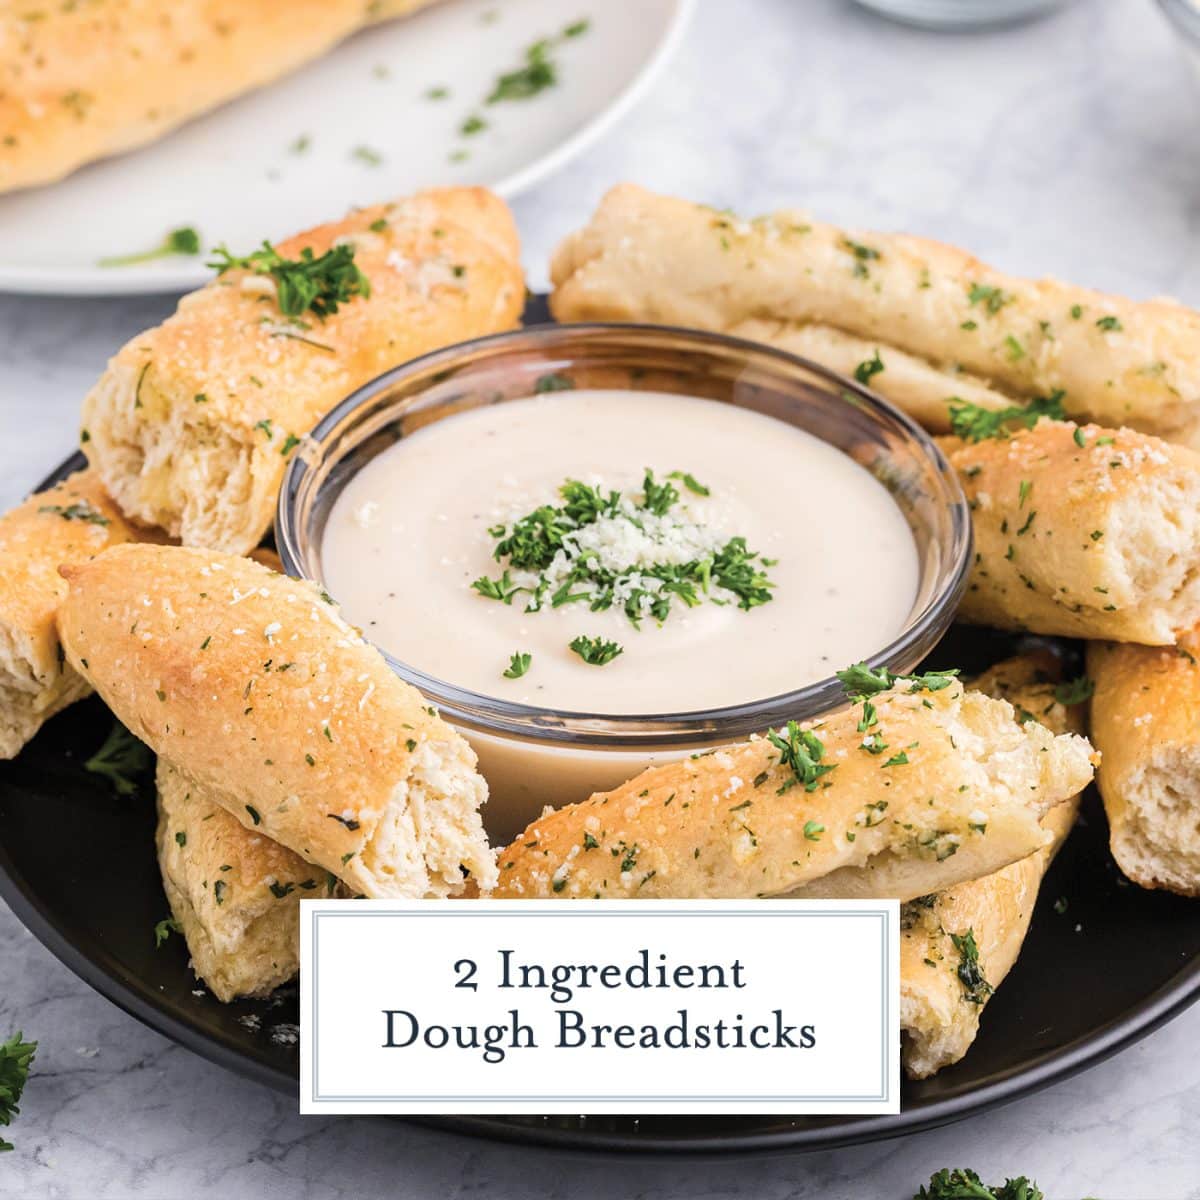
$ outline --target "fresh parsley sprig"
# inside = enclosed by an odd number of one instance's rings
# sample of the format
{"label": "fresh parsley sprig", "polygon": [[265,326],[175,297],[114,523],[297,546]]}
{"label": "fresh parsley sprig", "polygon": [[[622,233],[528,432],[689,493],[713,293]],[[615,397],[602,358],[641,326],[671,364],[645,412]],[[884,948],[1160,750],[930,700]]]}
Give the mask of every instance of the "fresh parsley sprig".
{"label": "fresh parsley sprig", "polygon": [[[19,1112],[19,1102],[28,1078],[29,1070],[38,1046],[37,1042],[24,1042],[22,1033],[18,1031],[4,1043],[0,1044],[0,1126],[8,1127]],[[0,1137],[0,1152],[10,1151],[15,1147]]]}
{"label": "fresh parsley sprig", "polygon": [[142,781],[154,764],[154,756],[151,750],[131,733],[124,725],[117,721],[113,725],[104,743],[83,765],[85,770],[106,778],[119,796],[127,797],[138,793]]}
{"label": "fresh parsley sprig", "polygon": [[950,934],[951,940],[960,957],[957,974],[964,991],[964,998],[970,1003],[982,1005],[994,989],[986,979],[979,957],[979,952],[973,928],[969,928],[964,934]]}
{"label": "fresh parsley sprig", "polygon": [[842,685],[851,703],[859,703],[881,692],[889,690],[903,683],[909,684],[908,691],[912,693],[940,691],[950,686],[961,672],[957,669],[906,675],[895,674],[884,667],[873,668],[863,661],[835,673]]}
{"label": "fresh parsley sprig", "polygon": [[1044,1195],[1035,1182],[1023,1176],[1005,1180],[1003,1185],[985,1186],[977,1173],[969,1169],[943,1169],[933,1174],[927,1188],[923,1186],[912,1200],[1044,1200]]}
{"label": "fresh parsley sprig", "polygon": [[949,411],[952,432],[967,442],[975,443],[992,438],[1008,438],[1012,427],[1032,429],[1043,416],[1055,420],[1064,420],[1066,415],[1062,402],[1065,392],[1056,389],[1050,396],[1033,398],[1028,405],[991,410],[972,403],[951,404]]}
{"label": "fresh parsley sprig", "polygon": [[614,641],[581,635],[569,642],[569,649],[581,657],[586,664],[600,666],[608,664],[623,652],[623,647]]}
{"label": "fresh parsley sprig", "polygon": [[509,667],[502,672],[504,678],[517,679],[526,674],[531,664],[532,654],[528,652],[517,652],[511,655]]}
{"label": "fresh parsley sprig", "polygon": [[340,306],[357,297],[368,298],[372,292],[369,279],[355,263],[355,247],[347,242],[337,245],[316,257],[311,248],[305,247],[296,259],[283,258],[269,241],[264,241],[261,248],[245,256],[235,256],[224,246],[217,247],[208,265],[222,275],[231,270],[242,269],[275,280],[278,307],[285,316],[295,318],[309,310],[322,321],[339,310]]}

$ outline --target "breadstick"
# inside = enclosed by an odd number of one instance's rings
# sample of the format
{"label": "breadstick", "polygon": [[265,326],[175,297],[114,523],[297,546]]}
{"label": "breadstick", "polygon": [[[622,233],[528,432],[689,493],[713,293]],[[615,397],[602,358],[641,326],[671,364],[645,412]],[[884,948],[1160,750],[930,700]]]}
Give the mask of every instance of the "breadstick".
{"label": "breadstick", "polygon": [[[994,873],[910,902],[902,908],[900,949],[902,1061],[909,1076],[922,1079],[961,1059],[976,1037],[983,1008],[1015,962],[1026,937],[1042,878],[1073,824],[1079,804],[1077,795],[1049,810],[1042,823],[1054,840],[1033,854]],[[980,691],[1008,700],[1024,720],[1034,719],[1056,733],[1083,732],[1082,707],[1064,705],[1056,696],[1051,655],[1019,657],[997,665],[972,683]]]}
{"label": "breadstick", "polygon": [[1017,723],[1011,706],[950,681],[938,691],[913,691],[905,684],[812,724],[808,735],[793,725],[780,739],[758,738],[700,757],[653,767],[613,791],[544,815],[500,855],[499,896],[541,898],[743,897],[797,895],[913,898],[996,870],[1049,844],[1051,837],[1038,822],[1050,809],[1077,793],[1092,778],[1091,746],[1075,735],[1056,737],[1036,722]]}
{"label": "breadstick", "polygon": [[1118,865],[1127,877],[1145,888],[1160,888],[1192,897],[1200,893],[1200,629],[1192,629],[1181,640],[1177,648],[1091,643],[1088,648],[1088,670],[1095,688],[1091,703],[1091,729],[1104,757],[1098,780],[1110,826],[1110,848]]}
{"label": "breadstick", "polygon": [[[554,254],[552,311],[561,320],[641,320],[736,332],[754,318],[783,328],[828,327],[926,362],[930,389],[910,410],[915,415],[945,407],[945,373],[958,370],[996,392],[1026,400],[1060,392],[1068,414],[1110,426],[1130,425],[1173,441],[1200,443],[1200,314],[1166,301],[1135,302],[1046,279],[1030,280],[1004,274],[951,247],[911,236],[855,232],[813,221],[806,213],[787,211],[750,221],[625,184],[609,191],[588,226],[568,237]],[[888,391],[886,371],[873,379],[871,386]],[[827,361],[818,343],[809,346],[818,361]],[[903,388],[893,395],[900,404],[910,405]]]}
{"label": "breadstick", "polygon": [[35,494],[0,518],[0,759],[13,758],[49,717],[89,692],[86,682],[64,661],[55,626],[55,613],[68,588],[58,571],[59,565],[89,559],[107,547],[140,536],[106,494],[93,470],[78,472],[47,491]]}
{"label": "breadstick", "polygon": [[168,6],[139,0],[105,0],[104,4],[88,3],[7,6],[8,13],[0,18],[0,70],[5,81],[0,93],[0,192],[55,181],[88,162],[151,142],[176,126],[236,96],[263,85],[317,57],[363,25],[420,7],[430,0],[294,0],[285,6],[268,0],[173,0]]}
{"label": "breadstick", "polygon": [[157,765],[158,817],[156,840],[164,890],[191,954],[193,969],[217,998],[225,1003],[240,997],[265,995],[295,976],[299,965],[299,900],[305,897],[316,898],[344,894],[334,875],[312,865],[260,833],[245,828],[201,788],[161,758]]}
{"label": "breadstick", "polygon": [[288,317],[274,276],[234,268],[182,300],[175,315],[123,346],[83,402],[84,450],[112,495],[130,518],[163,528],[187,544],[245,554],[255,547],[270,526],[285,465],[315,423],[353,390],[390,368],[439,346],[516,325],[524,297],[515,226],[505,204],[484,189],[443,189],[353,212],[343,220],[311,230],[275,247],[283,258],[294,262],[306,248],[318,256],[348,243],[354,247],[353,265],[368,282],[345,289],[335,311],[322,318],[311,308]]}
{"label": "breadstick", "polygon": [[467,870],[486,891],[496,869],[478,814],[487,792],[469,745],[389,669],[381,655],[350,628],[315,587],[272,572],[251,560],[189,548],[127,545],[65,570],[71,589],[59,612],[59,631],[69,661],[130,730],[240,821],[339,877],[355,892],[371,897],[443,896],[461,891]]}
{"label": "breadstick", "polygon": [[1137,432],[1042,420],[1032,429],[969,444],[950,438],[943,443],[972,506],[976,559],[959,616],[974,623],[1047,634],[1158,644],[1173,643],[1177,632],[1200,621],[1200,454]]}

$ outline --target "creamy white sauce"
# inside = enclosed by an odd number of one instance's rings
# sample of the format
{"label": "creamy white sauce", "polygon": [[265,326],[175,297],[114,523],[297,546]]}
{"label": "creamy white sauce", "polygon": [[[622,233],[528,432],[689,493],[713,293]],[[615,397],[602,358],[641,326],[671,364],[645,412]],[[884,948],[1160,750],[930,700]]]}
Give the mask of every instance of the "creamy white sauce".
{"label": "creamy white sauce", "polygon": [[[866,470],[817,438],[773,418],[718,402],[661,393],[581,390],[498,404],[450,416],[421,429],[378,455],[347,485],[332,509],[321,546],[325,581],[349,620],[395,657],[439,679],[504,700],[564,711],[621,714],[678,712],[759,700],[809,684],[882,648],[904,627],[918,587],[918,554],[908,524],[886,489]],[[567,477],[640,497],[646,467],[661,481],[673,471],[690,472],[711,494],[697,497],[676,479],[681,504],[673,510],[715,544],[743,535],[750,549],[778,562],[766,569],[775,584],[773,600],[749,611],[708,601],[689,609],[676,600],[662,625],[646,618],[636,629],[619,607],[593,613],[581,602],[527,613],[524,592],[509,605],[480,596],[470,585],[481,576],[500,577],[489,528],[518,518],[542,503],[561,504],[556,491]],[[605,666],[589,665],[567,647],[579,635],[616,641],[624,652]],[[533,655],[527,674],[511,680],[501,674],[517,651]]]}

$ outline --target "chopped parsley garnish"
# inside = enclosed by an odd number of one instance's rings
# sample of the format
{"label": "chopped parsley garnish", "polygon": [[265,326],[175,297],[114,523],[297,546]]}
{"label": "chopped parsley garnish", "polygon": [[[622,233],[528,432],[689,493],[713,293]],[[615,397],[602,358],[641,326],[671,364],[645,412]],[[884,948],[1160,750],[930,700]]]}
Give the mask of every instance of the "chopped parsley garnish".
{"label": "chopped parsley garnish", "polygon": [[968,301],[971,306],[981,303],[990,315],[995,315],[1007,304],[1011,302],[1012,296],[995,286],[977,283],[972,283],[968,290]]}
{"label": "chopped parsley garnish", "polygon": [[60,505],[43,505],[39,506],[38,512],[55,514],[68,521],[74,520],[106,527],[111,523],[109,519],[96,509],[88,501],[79,501],[66,506]]}
{"label": "chopped parsley garnish", "polygon": [[824,825],[814,820],[807,820],[803,828],[803,836],[808,840],[817,841],[825,830]]}
{"label": "chopped parsley garnish", "polygon": [[824,745],[816,734],[809,730],[804,730],[794,721],[789,721],[784,731],[768,730],[767,739],[779,752],[781,765],[791,771],[794,778],[784,783],[778,792],[782,793],[801,783],[806,791],[813,792],[819,786],[821,778],[835,769],[837,764],[822,763]]}
{"label": "chopped parsley garnish", "polygon": [[876,349],[872,358],[861,362],[855,367],[854,378],[863,385],[869,385],[872,378],[885,370],[885,366],[880,356],[878,349]]}
{"label": "chopped parsley garnish", "polygon": [[[8,1126],[19,1111],[18,1104],[28,1078],[29,1070],[38,1046],[38,1042],[24,1042],[22,1033],[19,1031],[0,1045],[0,1126]],[[12,1144],[0,1138],[0,1152],[13,1150]]]}
{"label": "chopped parsley garnish", "polygon": [[687,472],[674,471],[668,474],[668,478],[681,481],[687,490],[697,495],[706,497],[710,495],[710,489],[696,480],[694,476]]}
{"label": "chopped parsley garnish", "polygon": [[484,130],[488,127],[487,121],[477,114],[472,114],[464,120],[459,129],[460,134],[464,136],[472,136]]}
{"label": "chopped parsley garnish", "polygon": [[504,678],[515,679],[520,678],[528,671],[532,658],[531,652],[518,652],[511,655],[509,667],[502,672]]}
{"label": "chopped parsley garnish", "polygon": [[170,231],[159,245],[149,250],[123,255],[113,256],[100,259],[98,265],[102,267],[117,267],[137,264],[171,256],[199,254],[201,249],[200,236],[193,227],[180,227]]}
{"label": "chopped parsley garnish", "polygon": [[985,977],[979,961],[979,953],[973,929],[969,928],[964,934],[951,934],[951,940],[960,957],[959,965],[956,972],[964,990],[964,999],[975,1004],[983,1004],[993,990]]}
{"label": "chopped parsley garnish", "polygon": [[569,642],[569,649],[581,657],[586,664],[602,666],[607,664],[623,653],[623,647],[614,641],[581,635]]}
{"label": "chopped parsley garnish", "polygon": [[912,1200],[1045,1200],[1044,1194],[1033,1181],[1024,1176],[1005,1180],[1003,1185],[986,1186],[972,1169],[942,1169],[931,1177],[928,1188],[922,1187]]}
{"label": "chopped parsley garnish", "polygon": [[1117,317],[1111,315],[1107,315],[1098,319],[1095,323],[1097,328],[1105,332],[1115,332],[1122,331],[1123,327],[1120,321]]}
{"label": "chopped parsley garnish", "polygon": [[337,312],[340,306],[359,296],[370,297],[370,282],[354,261],[355,247],[346,243],[336,245],[318,257],[306,246],[296,259],[285,259],[268,241],[264,241],[261,248],[244,257],[234,256],[223,245],[214,251],[215,257],[208,265],[222,275],[230,270],[243,269],[275,280],[278,306],[283,315],[295,318],[309,310],[321,320]]}
{"label": "chopped parsley garnish", "polygon": [[551,372],[542,375],[536,380],[533,393],[538,394],[575,389],[575,384],[569,377],[555,372]]}
{"label": "chopped parsley garnish", "polygon": [[182,927],[178,920],[172,917],[157,922],[154,927],[155,948],[159,949],[172,933],[182,933]]}
{"label": "chopped parsley garnish", "polygon": [[1088,676],[1082,675],[1072,680],[1063,682],[1057,685],[1054,690],[1054,697],[1061,704],[1068,707],[1082,703],[1090,698],[1094,691],[1094,683]]}
{"label": "chopped parsley garnish", "polygon": [[567,40],[576,38],[586,33],[591,23],[584,18],[566,26],[558,37],[540,39],[529,46],[524,53],[524,61],[520,67],[499,77],[486,100],[487,105],[499,102],[528,99],[555,85],[558,80],[557,64],[550,58],[550,52]]}
{"label": "chopped parsley garnish", "polygon": [[710,490],[685,472],[674,472],[660,480],[647,468],[640,493],[624,494],[568,478],[558,489],[561,504],[544,504],[510,523],[495,525],[488,532],[495,541],[493,556],[505,566],[499,578],[483,576],[470,585],[484,597],[511,605],[518,594],[528,594],[525,612],[583,602],[591,612],[619,607],[636,628],[647,617],[663,623],[676,603],[693,608],[706,601],[748,609],[770,602],[774,583],[765,572],[773,563],[748,548],[743,537],[720,538],[694,519],[671,480],[678,478],[693,495],[707,496]]}
{"label": "chopped parsley garnish", "polygon": [[835,673],[842,684],[848,698],[854,703],[864,702],[864,723],[860,721],[860,732],[875,723],[874,707],[870,706],[869,721],[865,703],[869,697],[891,689],[902,683],[909,684],[908,692],[913,693],[940,691],[950,686],[959,674],[958,669],[926,672],[922,674],[898,675],[891,672],[885,667],[873,668],[863,661]]}
{"label": "chopped parsley garnish", "polygon": [[372,167],[376,167],[382,164],[384,160],[382,154],[376,150],[366,145],[359,145],[354,148],[352,152],[352,157],[365,165]]}
{"label": "chopped parsley garnish", "polygon": [[138,793],[143,778],[153,766],[154,756],[150,749],[146,746],[118,721],[114,723],[104,743],[83,765],[85,770],[107,778],[116,793],[124,798]]}
{"label": "chopped parsley garnish", "polygon": [[1008,437],[1012,426],[1032,429],[1043,416],[1058,421],[1066,418],[1062,402],[1065,392],[1056,389],[1049,397],[1034,398],[1027,406],[1010,406],[1002,409],[990,410],[971,403],[952,404],[949,410],[952,432],[967,442],[976,443],[987,439]]}

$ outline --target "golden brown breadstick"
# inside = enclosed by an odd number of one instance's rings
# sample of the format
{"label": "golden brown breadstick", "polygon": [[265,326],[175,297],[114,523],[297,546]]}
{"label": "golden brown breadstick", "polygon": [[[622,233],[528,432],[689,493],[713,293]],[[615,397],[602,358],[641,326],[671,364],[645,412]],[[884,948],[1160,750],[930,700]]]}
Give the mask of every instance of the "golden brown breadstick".
{"label": "golden brown breadstick", "polygon": [[[912,901],[902,908],[900,949],[902,1058],[907,1074],[922,1079],[963,1057],[977,1034],[983,1007],[1015,963],[1027,932],[1043,876],[1073,824],[1078,806],[1078,796],[1050,809],[1042,823],[1054,840],[1033,854],[994,873]],[[1034,719],[1056,733],[1083,731],[1081,706],[1065,706],[1056,695],[1057,670],[1048,654],[1006,660],[974,681],[973,687],[1011,702],[1021,718]]]}
{"label": "golden brown breadstick", "polygon": [[915,897],[997,870],[1038,850],[1052,839],[1038,822],[1051,808],[1079,792],[1091,778],[1091,747],[1077,735],[1056,737],[1036,722],[1017,723],[1010,706],[952,682],[936,691],[912,691],[907,683],[812,724],[809,734],[794,725],[780,739],[760,738],[696,758],[652,767],[619,788],[542,816],[500,855],[500,883],[495,895],[509,898],[744,897],[790,895]]}
{"label": "golden brown breadstick", "polygon": [[1200,894],[1200,632],[1194,628],[1182,638],[1177,648],[1093,643],[1088,646],[1088,670],[1096,688],[1091,703],[1091,729],[1104,758],[1097,778],[1110,826],[1110,849],[1125,876],[1146,888],[1160,888],[1188,896]]}
{"label": "golden brown breadstick", "polygon": [[421,6],[430,0],[294,0],[285,6],[270,0],[173,0],[168,6],[137,0],[104,0],[103,4],[66,2],[41,5],[8,5],[0,23],[0,191],[51,182],[94,160],[150,142],[187,120],[278,77],[319,56],[343,38],[373,20],[388,18]]}
{"label": "golden brown breadstick", "polygon": [[55,613],[68,588],[58,571],[60,564],[86,560],[111,545],[145,536],[127,523],[117,506],[109,499],[93,470],[78,472],[51,489],[36,494],[0,518],[0,759],[13,757],[50,716],[89,692],[86,682],[64,661],[55,625]]}
{"label": "golden brown breadstick", "polygon": [[296,975],[299,964],[299,900],[345,894],[334,875],[307,862],[257,831],[247,829],[198,786],[160,758],[157,765],[158,817],[156,840],[165,894],[187,943],[194,970],[218,999],[227,1002],[242,996],[263,996]]}
{"label": "golden brown breadstick", "polygon": [[291,317],[274,277],[246,269],[231,270],[182,300],[175,315],[126,344],[111,361],[83,404],[84,449],[108,489],[130,518],[163,527],[185,543],[244,554],[255,547],[273,520],[276,497],[287,461],[316,422],[354,389],[399,363],[451,342],[512,327],[519,318],[524,295],[515,228],[505,204],[484,189],[431,190],[394,203],[365,208],[279,244],[278,254],[293,262],[307,249],[319,256],[349,243],[362,278],[324,319],[310,307]]}
{"label": "golden brown breadstick", "polygon": [[[807,213],[786,211],[748,221],[690,202],[656,195],[627,183],[608,192],[587,227],[569,236],[554,254],[552,310],[560,320],[606,319],[652,321],[738,333],[752,320],[774,323],[775,328],[825,327],[882,348],[886,368],[889,348],[927,364],[929,391],[910,409],[916,415],[935,413],[961,391],[945,384],[957,373],[997,394],[1025,400],[1060,392],[1068,414],[1112,426],[1130,425],[1173,441],[1200,442],[1200,314],[1166,301],[1135,302],[1046,279],[1030,280],[1005,274],[952,247],[910,236],[848,230],[814,221]],[[870,383],[907,406],[912,388],[893,390],[885,369]],[[819,339],[808,347],[819,361],[826,362]]]}
{"label": "golden brown breadstick", "polygon": [[443,896],[461,891],[468,870],[486,890],[495,878],[494,860],[483,833],[479,810],[487,792],[470,747],[340,618],[335,607],[312,585],[288,579],[247,559],[189,548],[128,545],[66,570],[71,589],[59,612],[59,631],[68,659],[130,730],[239,820],[341,878],[353,891],[372,897]]}
{"label": "golden brown breadstick", "polygon": [[1174,642],[1176,632],[1200,621],[1200,454],[1127,429],[1113,430],[1042,419],[1034,428],[969,444],[950,438],[943,443],[972,507],[976,560],[959,615],[962,619],[981,624],[1040,633],[1158,644]]}

